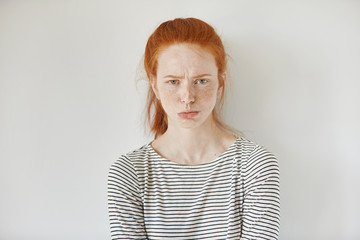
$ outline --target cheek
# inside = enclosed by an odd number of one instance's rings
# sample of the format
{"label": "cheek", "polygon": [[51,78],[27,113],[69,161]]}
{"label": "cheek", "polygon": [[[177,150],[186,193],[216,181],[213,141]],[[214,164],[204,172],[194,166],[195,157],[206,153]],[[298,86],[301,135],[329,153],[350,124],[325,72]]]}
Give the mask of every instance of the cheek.
{"label": "cheek", "polygon": [[212,88],[207,88],[202,91],[201,93],[201,97],[202,101],[205,101],[209,103],[213,101],[216,102],[217,94],[217,90],[211,87]]}
{"label": "cheek", "polygon": [[168,89],[159,89],[159,96],[163,106],[165,105],[169,105],[174,102],[175,102],[177,98],[176,99],[176,95],[177,97],[175,89],[171,89],[172,88]]}

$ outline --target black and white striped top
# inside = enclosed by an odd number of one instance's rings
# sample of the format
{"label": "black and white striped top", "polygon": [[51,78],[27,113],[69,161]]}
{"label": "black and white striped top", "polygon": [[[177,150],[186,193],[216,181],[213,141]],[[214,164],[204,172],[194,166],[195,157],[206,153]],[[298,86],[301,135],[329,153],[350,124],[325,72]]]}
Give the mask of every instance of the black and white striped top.
{"label": "black and white striped top", "polygon": [[111,233],[112,239],[245,239],[278,239],[280,219],[279,178],[279,169],[276,157],[260,146],[243,138],[238,137],[234,144],[216,159],[208,163],[193,166],[177,164],[162,157],[148,144],[139,149],[120,157],[111,167],[108,178],[108,202]]}

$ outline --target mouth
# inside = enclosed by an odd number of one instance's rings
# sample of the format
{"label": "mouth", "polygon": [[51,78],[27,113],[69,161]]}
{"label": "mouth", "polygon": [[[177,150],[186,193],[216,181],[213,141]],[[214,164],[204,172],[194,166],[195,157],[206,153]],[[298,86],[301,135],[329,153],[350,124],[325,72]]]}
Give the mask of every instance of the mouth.
{"label": "mouth", "polygon": [[186,111],[188,112],[184,112],[178,113],[178,116],[184,119],[190,119],[196,116],[196,114],[197,116],[199,112],[197,111]]}

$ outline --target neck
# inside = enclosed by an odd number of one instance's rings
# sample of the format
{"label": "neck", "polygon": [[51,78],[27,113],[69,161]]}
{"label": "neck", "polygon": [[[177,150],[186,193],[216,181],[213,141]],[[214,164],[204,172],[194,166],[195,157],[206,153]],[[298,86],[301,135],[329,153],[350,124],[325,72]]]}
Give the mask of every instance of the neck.
{"label": "neck", "polygon": [[197,149],[203,145],[207,145],[211,141],[217,138],[221,131],[215,124],[212,120],[208,120],[203,124],[199,127],[190,129],[178,127],[174,127],[170,124],[166,132],[163,136],[172,142],[176,142],[177,144],[181,144],[181,146],[186,147],[190,149],[194,147]]}
{"label": "neck", "polygon": [[175,162],[188,165],[195,165],[204,163],[214,159],[228,148],[233,142],[235,138],[229,134],[228,134],[223,131],[210,119],[201,126],[190,129],[172,127],[170,123],[167,131],[153,142],[153,147],[162,155],[166,158],[170,159]]}

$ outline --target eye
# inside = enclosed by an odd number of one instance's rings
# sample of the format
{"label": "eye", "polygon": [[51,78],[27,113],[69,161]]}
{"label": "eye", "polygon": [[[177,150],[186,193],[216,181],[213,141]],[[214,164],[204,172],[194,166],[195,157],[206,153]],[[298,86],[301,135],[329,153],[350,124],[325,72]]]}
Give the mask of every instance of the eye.
{"label": "eye", "polygon": [[171,85],[179,84],[177,83],[180,81],[177,80],[170,80],[167,82]]}
{"label": "eye", "polygon": [[195,82],[195,84],[204,84],[208,82],[208,80],[204,79],[197,79]]}

